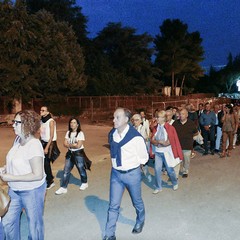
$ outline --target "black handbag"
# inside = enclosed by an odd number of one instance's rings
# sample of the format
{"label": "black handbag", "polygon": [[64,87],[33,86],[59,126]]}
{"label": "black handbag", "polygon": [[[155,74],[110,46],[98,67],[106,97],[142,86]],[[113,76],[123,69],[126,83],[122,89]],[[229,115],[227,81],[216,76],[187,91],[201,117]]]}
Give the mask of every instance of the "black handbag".
{"label": "black handbag", "polygon": [[52,163],[59,157],[60,153],[60,151],[57,145],[57,142],[56,141],[52,141],[49,147],[48,156],[48,157],[51,161]]}

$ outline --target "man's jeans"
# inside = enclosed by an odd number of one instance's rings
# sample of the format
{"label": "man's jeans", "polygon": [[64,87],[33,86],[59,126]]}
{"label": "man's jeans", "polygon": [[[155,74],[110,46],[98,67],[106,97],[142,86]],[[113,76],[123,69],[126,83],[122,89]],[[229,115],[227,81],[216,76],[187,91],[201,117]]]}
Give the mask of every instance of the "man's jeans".
{"label": "man's jeans", "polygon": [[[0,221],[0,240],[4,240],[3,232],[3,228],[1,220]],[[1,217],[0,216],[0,218],[1,218]]]}
{"label": "man's jeans", "polygon": [[155,173],[155,179],[156,189],[161,190],[162,188],[162,169],[163,163],[165,167],[169,177],[173,185],[173,186],[178,184],[175,172],[173,167],[169,167],[167,164],[164,154],[165,153],[159,152],[155,152],[155,163],[154,167]]}
{"label": "man's jeans", "polygon": [[74,165],[76,165],[78,171],[81,178],[81,183],[87,183],[87,175],[86,171],[84,167],[84,158],[80,156],[72,156],[69,154],[67,154],[66,157],[65,161],[64,172],[63,177],[61,183],[61,187],[66,188],[67,188],[69,182],[71,170],[73,169]]}
{"label": "man's jeans", "polygon": [[11,199],[10,206],[6,214],[2,220],[4,230],[5,238],[7,240],[20,240],[20,217],[23,207],[26,213],[28,222],[29,232],[28,240],[44,240],[44,226],[43,217],[44,205],[44,201],[46,190],[46,182],[43,185],[37,188],[32,190],[18,191],[14,191],[9,187],[9,195]]}
{"label": "man's jeans", "polygon": [[216,133],[215,148],[216,150],[220,150],[221,139],[222,135],[222,127],[221,129],[218,125],[216,128]]}
{"label": "man's jeans", "polygon": [[191,154],[191,150],[183,150],[183,157],[184,155],[183,164],[183,174],[188,174],[190,165]]}
{"label": "man's jeans", "polygon": [[125,188],[127,189],[130,195],[133,205],[136,210],[137,217],[136,218],[136,224],[142,224],[145,219],[145,210],[144,205],[141,194],[141,171],[139,167],[127,173],[122,173],[112,168],[110,182],[110,201],[109,205],[107,221],[105,231],[105,235],[109,237],[115,235],[116,227],[116,223],[118,219],[120,206],[122,198]]}

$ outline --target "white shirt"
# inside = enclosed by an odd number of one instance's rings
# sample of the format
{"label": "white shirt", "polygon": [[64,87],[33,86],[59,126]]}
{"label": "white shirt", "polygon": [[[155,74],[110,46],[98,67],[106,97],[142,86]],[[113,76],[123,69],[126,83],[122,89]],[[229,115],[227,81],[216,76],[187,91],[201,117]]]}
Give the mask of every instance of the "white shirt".
{"label": "white shirt", "polygon": [[[71,132],[70,139],[69,136],[69,131],[68,131],[65,136],[65,139],[67,139],[68,143],[71,144],[77,143],[79,141],[85,141],[85,137],[83,132],[81,130],[78,134],[76,138],[76,132]],[[77,151],[84,148],[83,143],[80,148],[76,149],[77,148],[69,148],[69,150],[73,151]]]}
{"label": "white shirt", "polygon": [[57,139],[56,128],[56,124],[54,120],[55,119],[50,118],[49,120],[45,122],[46,123],[41,122],[40,132],[41,140],[46,141],[44,142],[48,142],[50,138],[50,122],[53,121],[54,121],[54,133],[53,140],[51,141],[56,141]]}
{"label": "white shirt", "polygon": [[[172,149],[170,145],[168,146],[162,146],[162,147],[158,145],[156,146],[155,147],[155,151],[158,152],[172,152]],[[155,136],[155,138],[158,133],[159,130],[160,132],[160,128],[161,126],[163,127],[164,137],[164,141],[167,141],[168,137],[168,135],[165,128],[164,127],[164,123],[163,125],[159,125],[158,123],[157,130],[157,131],[154,136]]]}
{"label": "white shirt", "polygon": [[[137,167],[141,164],[145,164],[148,160],[149,157],[144,139],[140,136],[137,136],[131,139],[131,140],[121,147],[121,160],[122,166],[117,167],[116,160],[115,158],[112,158],[112,167],[118,170],[127,170],[132,169]],[[121,137],[119,134],[116,128],[115,132],[113,134],[113,140],[118,143],[119,142],[124,138],[129,129],[129,125],[127,125],[127,126],[121,134]]]}
{"label": "white shirt", "polygon": [[141,124],[136,128],[135,128],[143,137],[145,140],[149,138],[148,137],[145,127]]}
{"label": "white shirt", "polygon": [[148,138],[150,135],[150,130],[149,121],[147,119],[143,118],[142,121],[144,127],[146,132]]}
{"label": "white shirt", "polygon": [[22,146],[19,141],[15,141],[14,144],[8,153],[6,159],[6,165],[7,173],[17,176],[20,175],[24,175],[28,174],[32,172],[32,169],[30,164],[30,160],[35,157],[42,157],[43,164],[43,168],[42,170],[44,174],[44,178],[38,181],[26,182],[8,182],[8,185],[14,190],[31,190],[39,187],[45,182],[44,163],[44,153],[42,145],[39,139],[34,138],[30,140],[26,143],[26,144]]}

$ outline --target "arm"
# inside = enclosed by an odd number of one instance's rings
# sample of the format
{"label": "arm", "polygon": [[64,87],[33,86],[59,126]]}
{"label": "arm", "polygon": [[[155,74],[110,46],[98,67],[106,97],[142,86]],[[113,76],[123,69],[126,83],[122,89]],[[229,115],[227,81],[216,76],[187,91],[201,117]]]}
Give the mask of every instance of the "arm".
{"label": "arm", "polygon": [[66,138],[64,142],[64,147],[73,149],[77,149],[81,148],[81,147],[83,144],[83,140],[78,140],[77,143],[72,144],[68,143],[68,141]]}
{"label": "arm", "polygon": [[32,171],[33,172],[23,175],[17,175],[7,174],[0,174],[0,178],[1,177],[3,181],[8,182],[13,182],[11,181],[17,182],[21,181],[26,182],[38,181],[42,179],[44,177],[43,166],[43,158],[39,156],[35,156],[37,157],[33,157],[30,161],[29,160]]}
{"label": "arm", "polygon": [[53,139],[54,135],[54,126],[55,122],[53,119],[52,122],[51,120],[49,124],[50,130],[50,137],[48,142],[44,150],[44,154],[47,154],[51,143]]}

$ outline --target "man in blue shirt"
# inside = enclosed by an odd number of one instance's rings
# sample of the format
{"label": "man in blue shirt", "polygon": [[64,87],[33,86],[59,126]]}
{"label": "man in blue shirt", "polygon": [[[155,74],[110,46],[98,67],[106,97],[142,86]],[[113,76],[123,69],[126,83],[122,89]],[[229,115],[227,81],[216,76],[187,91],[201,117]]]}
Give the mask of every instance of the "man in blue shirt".
{"label": "man in blue shirt", "polygon": [[215,145],[215,130],[216,116],[215,114],[211,109],[210,103],[206,103],[205,105],[205,109],[201,115],[199,119],[200,126],[202,135],[204,140],[204,150],[205,150],[203,155],[207,155],[208,153],[209,148],[208,147],[208,140],[210,140],[210,151],[212,155],[214,155]]}

